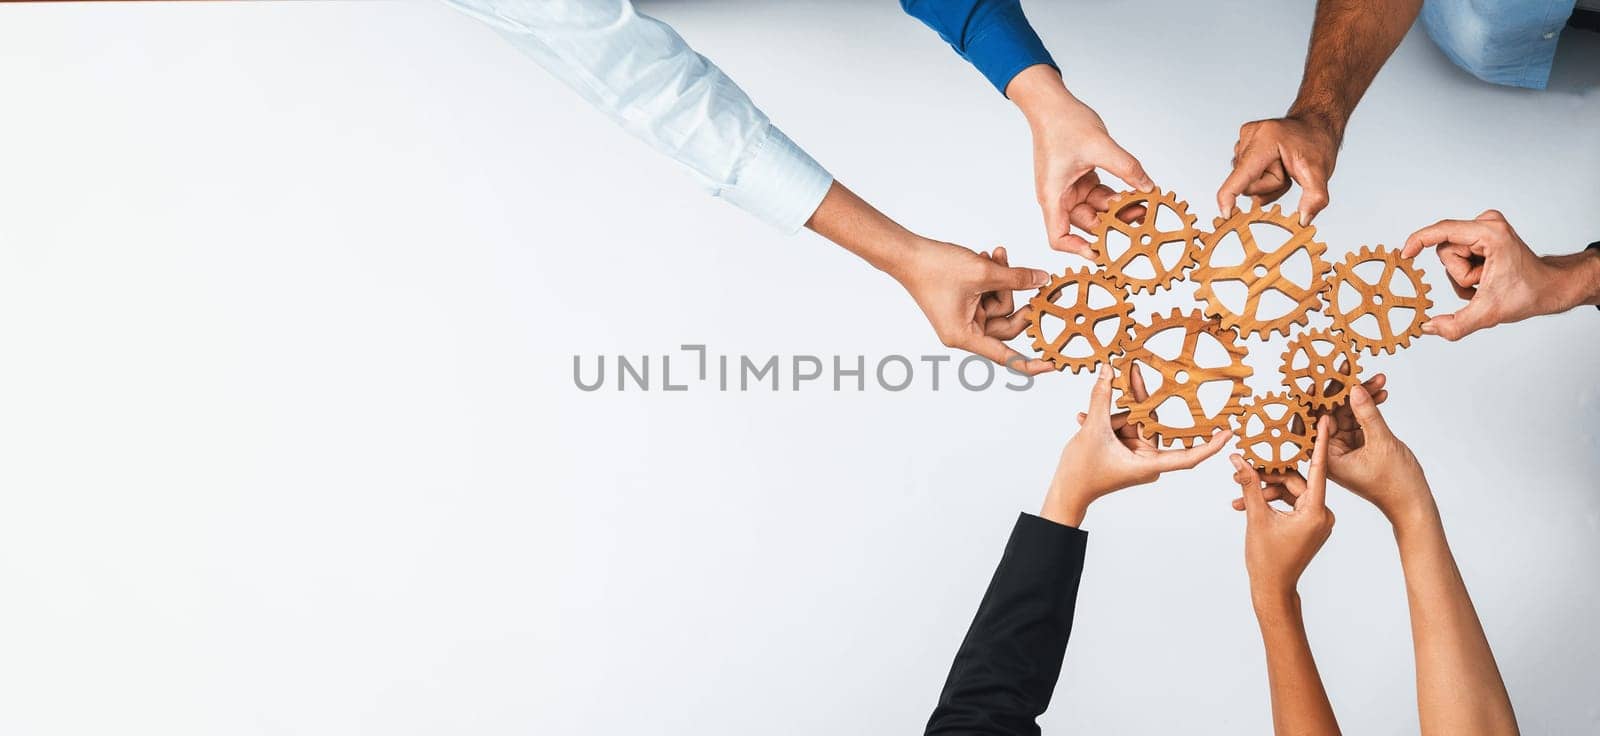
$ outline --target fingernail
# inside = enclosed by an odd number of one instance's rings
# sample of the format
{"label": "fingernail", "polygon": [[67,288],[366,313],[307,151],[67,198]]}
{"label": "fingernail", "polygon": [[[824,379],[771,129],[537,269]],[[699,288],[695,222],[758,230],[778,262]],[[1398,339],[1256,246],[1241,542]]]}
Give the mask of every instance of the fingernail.
{"label": "fingernail", "polygon": [[1299,221],[1302,227],[1309,225],[1310,220],[1310,216],[1308,213],[1298,212],[1297,213],[1299,217]]}
{"label": "fingernail", "polygon": [[1367,403],[1371,398],[1365,389],[1363,385],[1358,383],[1351,387],[1351,398],[1353,403]]}
{"label": "fingernail", "polygon": [[1033,285],[1042,287],[1049,281],[1049,275],[1045,272],[1041,270],[1034,270],[1034,278]]}
{"label": "fingernail", "polygon": [[1437,334],[1437,329],[1432,321],[1426,321],[1420,327],[1421,331],[1426,334],[1433,335]]}

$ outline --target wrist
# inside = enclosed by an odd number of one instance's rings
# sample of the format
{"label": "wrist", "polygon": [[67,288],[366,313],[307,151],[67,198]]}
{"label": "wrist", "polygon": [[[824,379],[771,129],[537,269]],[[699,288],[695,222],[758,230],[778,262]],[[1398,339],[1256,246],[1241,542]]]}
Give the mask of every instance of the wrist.
{"label": "wrist", "polygon": [[1298,617],[1300,609],[1300,600],[1293,582],[1284,583],[1275,581],[1264,583],[1258,583],[1252,579],[1251,588],[1252,603],[1257,616],[1262,622],[1281,620],[1288,617]]}
{"label": "wrist", "polygon": [[900,231],[887,234],[874,257],[867,259],[870,264],[889,275],[903,285],[916,273],[919,256],[926,251],[931,241],[902,228]]}
{"label": "wrist", "polygon": [[1052,66],[1045,64],[1036,64],[1018,73],[1007,86],[1005,92],[1007,96],[1019,109],[1032,127],[1037,128],[1047,123],[1055,117],[1052,113],[1065,107],[1082,104],[1067,89],[1058,71]]}
{"label": "wrist", "polygon": [[1088,507],[1093,499],[1088,492],[1071,484],[1054,483],[1048,492],[1040,513],[1041,517],[1066,526],[1080,527],[1086,515]]}
{"label": "wrist", "polygon": [[1547,313],[1557,313],[1582,305],[1600,304],[1600,249],[1590,248],[1573,254],[1544,256],[1539,259],[1551,272],[1551,288],[1542,291],[1548,296],[1548,302],[1541,309]]}
{"label": "wrist", "polygon": [[1335,151],[1340,147],[1348,115],[1330,106],[1302,102],[1298,100],[1284,116],[1288,119],[1296,121],[1321,133],[1331,141]]}
{"label": "wrist", "polygon": [[1405,539],[1437,529],[1442,529],[1442,523],[1437,504],[1429,493],[1397,509],[1384,512],[1392,526],[1397,542],[1403,543]]}

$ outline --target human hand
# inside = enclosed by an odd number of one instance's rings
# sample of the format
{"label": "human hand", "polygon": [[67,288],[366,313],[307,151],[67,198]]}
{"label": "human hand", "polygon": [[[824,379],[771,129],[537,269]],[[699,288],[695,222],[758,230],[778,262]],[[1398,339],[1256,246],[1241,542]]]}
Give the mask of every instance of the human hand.
{"label": "human hand", "polygon": [[1259,474],[1238,454],[1229,456],[1237,472],[1232,478],[1240,484],[1247,518],[1245,555],[1253,596],[1279,597],[1293,593],[1301,575],[1330,535],[1335,521],[1333,513],[1325,507],[1328,452],[1332,423],[1328,417],[1318,419],[1315,444],[1307,477],[1303,478],[1297,473],[1284,476],[1280,482],[1284,497],[1293,499],[1292,509],[1287,512],[1279,511],[1268,504]]}
{"label": "human hand", "polygon": [[[1036,196],[1042,212],[1050,247],[1092,260],[1094,252],[1090,242],[1070,230],[1074,226],[1086,231],[1092,229],[1116,192],[1101,182],[1097,169],[1103,169],[1137,190],[1153,189],[1155,185],[1137,160],[1111,138],[1102,119],[1094,110],[1067,91],[1054,67],[1037,65],[1017,74],[1006,88],[1006,94],[1018,105],[1029,123],[1033,139]],[[1142,216],[1141,211],[1122,213],[1125,217]]]}
{"label": "human hand", "polygon": [[[1090,502],[1117,490],[1154,481],[1165,471],[1191,468],[1218,452],[1233,437],[1230,430],[1221,430],[1203,443],[1187,449],[1161,450],[1155,442],[1141,435],[1136,425],[1127,421],[1127,412],[1111,414],[1112,368],[1103,364],[1092,391],[1088,411],[1078,415],[1080,428],[1063,449],[1041,514],[1044,518],[1071,526],[1080,525]],[[1139,370],[1133,369],[1130,385],[1136,398],[1143,400],[1147,395]]]}
{"label": "human hand", "polygon": [[[1365,443],[1365,435],[1347,400],[1327,414],[1332,418],[1333,426],[1329,439],[1329,477],[1336,483],[1348,487],[1348,483],[1341,480],[1345,469],[1344,456],[1362,448]],[[1282,500],[1292,506],[1296,500],[1284,481],[1291,473],[1265,473],[1262,478],[1266,483],[1263,493],[1267,501]],[[1380,372],[1361,384],[1375,404],[1381,405],[1389,397],[1385,388],[1386,376]],[[1325,395],[1337,395],[1342,391],[1344,384],[1338,380],[1330,380],[1324,388]],[[1234,499],[1233,506],[1238,512],[1246,509],[1243,496]],[[1302,433],[1305,429],[1297,417],[1293,424],[1294,431]],[[1346,363],[1339,365],[1340,372],[1348,375],[1349,367]]]}
{"label": "human hand", "polygon": [[[1432,513],[1436,507],[1422,468],[1411,450],[1393,434],[1376,406],[1388,397],[1381,375],[1352,388],[1348,401],[1333,412],[1328,418],[1334,428],[1328,449],[1328,476],[1336,483],[1373,504],[1396,527],[1418,516]],[[1268,473],[1263,477],[1270,485],[1265,495],[1294,504],[1293,489],[1286,487],[1285,480],[1289,475]],[[1243,499],[1235,499],[1235,509],[1243,508]]]}
{"label": "human hand", "polygon": [[944,345],[984,356],[1017,372],[1034,375],[1055,369],[1048,361],[1025,358],[1003,342],[1015,337],[1026,327],[1027,309],[1015,309],[1013,291],[1041,287],[1048,281],[1048,274],[1042,270],[1010,267],[1005,248],[996,248],[992,257],[953,244],[917,238],[904,264],[891,271],[920,307]]}
{"label": "human hand", "polygon": [[1335,167],[1341,136],[1334,126],[1317,116],[1292,116],[1254,121],[1242,125],[1235,147],[1231,173],[1223,183],[1217,194],[1217,207],[1224,218],[1233,214],[1239,195],[1246,195],[1262,203],[1270,203],[1283,196],[1293,183],[1300,185],[1302,192],[1296,208],[1302,225],[1308,225],[1329,203],[1327,184]]}
{"label": "human hand", "polygon": [[1412,258],[1424,248],[1436,245],[1439,258],[1457,295],[1469,303],[1454,314],[1436,316],[1421,326],[1422,331],[1454,341],[1485,328],[1569,309],[1591,298],[1600,287],[1600,254],[1590,250],[1574,255],[1540,257],[1533,252],[1500,212],[1489,209],[1473,220],[1443,220],[1414,233],[1407,239],[1401,255]]}

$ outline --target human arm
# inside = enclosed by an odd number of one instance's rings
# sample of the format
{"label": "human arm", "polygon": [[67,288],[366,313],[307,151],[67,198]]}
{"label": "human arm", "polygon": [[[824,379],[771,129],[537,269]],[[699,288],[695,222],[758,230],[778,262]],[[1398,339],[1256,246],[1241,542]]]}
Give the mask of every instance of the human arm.
{"label": "human arm", "polygon": [[1410,449],[1393,434],[1365,385],[1353,386],[1348,404],[1335,412],[1354,420],[1355,429],[1329,449],[1329,475],[1339,484],[1372,503],[1392,523],[1406,583],[1415,652],[1419,714],[1422,734],[1514,734],[1518,732],[1514,712],[1490,647],[1447,542],[1438,507],[1419,463]]}
{"label": "human arm", "polygon": [[1418,16],[1423,0],[1318,0],[1300,90],[1285,116],[1243,124],[1234,152],[1232,171],[1216,194],[1219,211],[1226,217],[1235,209],[1237,197],[1243,194],[1269,203],[1284,195],[1294,182],[1303,190],[1296,208],[1302,224],[1308,224],[1329,202],[1328,186],[1349,119],[1368,87]]}
{"label": "human arm", "polygon": [[[1126,422],[1126,413],[1111,415],[1111,370],[1104,368],[1094,386],[1088,411],[1080,415],[1081,430],[1064,447],[1039,516],[1022,515],[952,666],[926,730],[926,734],[1039,734],[1036,719],[1046,710],[1058,678],[1071,627],[1087,535],[1079,529],[1091,502],[1116,490],[1152,481],[1164,471],[1192,467],[1222,448],[1230,436],[1225,430],[1194,449],[1161,451],[1139,436],[1136,428]],[[1143,384],[1135,377],[1134,390],[1143,394]]]}
{"label": "human arm", "polygon": [[1234,481],[1240,484],[1247,520],[1245,551],[1253,603],[1266,655],[1274,730],[1278,734],[1339,734],[1339,727],[1315,663],[1303,620],[1297,586],[1300,576],[1333,530],[1334,516],[1325,506],[1327,453],[1332,424],[1326,416],[1319,421],[1308,475],[1303,481],[1297,474],[1277,481],[1281,496],[1296,500],[1288,513],[1270,507],[1258,472],[1236,454],[1230,458],[1235,467]]}
{"label": "human arm", "polygon": [[1007,93],[1007,86],[1020,71],[1036,65],[1055,67],[1055,63],[1023,12],[1020,0],[900,0],[903,10],[935,31],[956,53],[969,62],[1002,94]]}
{"label": "human arm", "polygon": [[1600,250],[1592,247],[1572,254],[1539,256],[1534,253],[1501,213],[1490,209],[1472,220],[1443,220],[1409,235],[1401,254],[1412,258],[1424,248],[1437,245],[1437,254],[1457,295],[1469,302],[1454,314],[1438,315],[1422,325],[1422,331],[1454,341],[1482,329],[1542,315],[1558,313],[1583,305],[1600,305]]}
{"label": "human arm", "polygon": [[1017,0],[901,0],[902,8],[934,30],[1016,105],[1028,123],[1033,139],[1036,192],[1051,248],[1093,258],[1091,244],[1071,228],[1090,230],[1115,194],[1111,188],[1101,183],[1097,169],[1107,170],[1134,189],[1147,190],[1155,186],[1138,161],[1111,138],[1099,114],[1068,91],[1057,66],[1029,24]]}
{"label": "human arm", "polygon": [[965,248],[917,236],[854,195],[777,129],[734,82],[708,60],[693,51],[670,26],[636,12],[627,0],[553,0],[546,2],[497,2],[489,0],[446,0],[488,24],[624,129],[691,170],[712,192],[788,233],[805,225],[891,275],[908,290],[946,345],[982,354],[1020,372],[1035,374],[1052,369],[1046,361],[1025,359],[1002,344],[1022,331],[1027,316],[1012,307],[1011,290],[1042,287],[1049,275],[1036,269],[1010,268],[1003,258],[990,258]]}

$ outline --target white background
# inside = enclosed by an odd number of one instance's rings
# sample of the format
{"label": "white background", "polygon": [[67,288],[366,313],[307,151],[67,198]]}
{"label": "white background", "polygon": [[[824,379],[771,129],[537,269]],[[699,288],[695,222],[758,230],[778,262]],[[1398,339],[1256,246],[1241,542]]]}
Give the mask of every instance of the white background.
{"label": "white background", "polygon": [[[479,23],[432,3],[183,4],[0,7],[0,731],[9,734],[879,734],[919,732],[1018,511],[1036,509],[1089,377],[1046,375],[1031,392],[904,391],[690,392],[579,392],[572,382],[572,356],[660,354],[703,342],[716,354],[942,354],[922,317],[893,282],[812,234],[784,237],[698,190],[681,170],[618,131]],[[1390,422],[1422,459],[1526,733],[1571,734],[1600,730],[1600,434],[1600,315],[1589,308],[1367,361],[1391,376]],[[890,3],[666,2],[646,5],[733,75],[789,134],[857,191],[917,232],[982,248],[1008,244],[1017,262],[1058,270],[1078,263],[1045,247],[1032,194],[1028,133],[1015,111],[931,32]],[[1224,461],[1096,504],[1074,636],[1046,730],[1079,733],[1265,733],[1270,727],[1266,681]],[[1416,29],[1378,79],[1353,120],[1319,232],[1333,255],[1495,206],[1542,252],[1572,252],[1600,235],[1600,37],[1568,32],[1549,92],[1491,88],[1458,70]],[[1283,112],[1298,80],[1312,3],[1031,3],[1030,14],[1070,81],[1152,173],[1208,223],[1239,123]],[[1348,733],[1415,732],[1412,654],[1400,571],[1389,531],[1370,506],[1335,490],[1338,529],[1301,584],[1309,630],[1327,687]],[[1442,311],[1458,305],[1432,255],[1422,256]],[[1269,389],[1278,348],[1256,347],[1254,386]]]}

